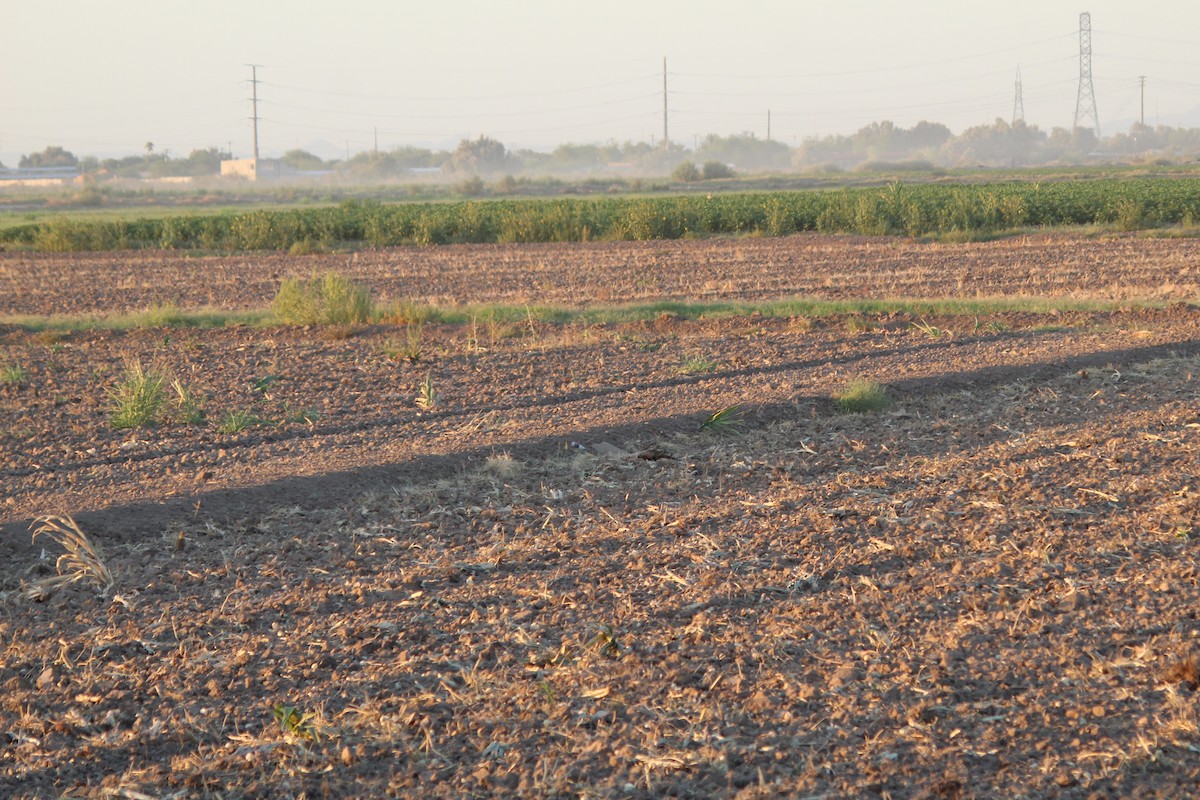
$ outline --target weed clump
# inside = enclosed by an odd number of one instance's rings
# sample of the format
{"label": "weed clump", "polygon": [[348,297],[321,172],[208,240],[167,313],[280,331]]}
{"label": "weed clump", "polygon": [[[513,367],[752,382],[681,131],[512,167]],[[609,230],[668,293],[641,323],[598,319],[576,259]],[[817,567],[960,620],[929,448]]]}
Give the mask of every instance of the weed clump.
{"label": "weed clump", "polygon": [[199,425],[206,421],[206,415],[202,408],[198,399],[192,389],[177,378],[171,382],[171,387],[175,394],[174,403],[176,414],[181,421],[189,425]]}
{"label": "weed clump", "polygon": [[107,390],[113,404],[110,413],[110,424],[116,429],[127,429],[151,425],[155,423],[165,402],[166,374],[156,369],[146,369],[137,359],[126,363],[122,379],[114,388]]}
{"label": "weed clump", "polygon": [[27,371],[23,366],[16,364],[11,364],[0,368],[0,384],[16,385],[22,382],[27,376]]}
{"label": "weed clump", "polygon": [[353,283],[336,272],[329,271],[322,274],[315,274],[308,280],[289,278],[284,280],[272,303],[272,311],[279,320],[286,324],[308,325],[313,324],[338,325],[351,325],[369,322],[374,314],[374,305],[369,289]]}
{"label": "weed clump", "polygon": [[100,552],[71,516],[48,515],[36,518],[35,523],[38,527],[34,530],[32,539],[35,543],[39,535],[49,538],[61,545],[65,551],[56,561],[57,575],[36,582],[26,589],[26,596],[32,599],[45,599],[52,589],[88,579],[108,592],[113,586],[115,581]]}
{"label": "weed clump", "polygon": [[717,362],[702,356],[693,356],[684,361],[680,368],[680,372],[684,374],[701,374],[710,373],[716,370],[719,366]]}
{"label": "weed clump", "polygon": [[743,424],[741,404],[736,404],[717,411],[709,415],[700,425],[700,430],[720,433],[726,433],[734,431]]}
{"label": "weed clump", "polygon": [[881,411],[890,405],[891,400],[884,387],[877,383],[861,379],[855,379],[833,397],[838,410],[844,413],[854,413],[859,414]]}
{"label": "weed clump", "polygon": [[249,412],[237,410],[229,410],[223,417],[217,428],[219,432],[226,434],[235,434],[263,423],[260,418]]}

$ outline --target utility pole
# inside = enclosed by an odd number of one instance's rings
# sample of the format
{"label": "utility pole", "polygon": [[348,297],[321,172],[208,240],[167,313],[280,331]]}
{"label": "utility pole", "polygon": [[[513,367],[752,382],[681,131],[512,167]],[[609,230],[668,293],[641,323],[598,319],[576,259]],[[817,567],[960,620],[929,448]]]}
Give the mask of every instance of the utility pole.
{"label": "utility pole", "polygon": [[1024,122],[1023,96],[1021,72],[1019,65],[1016,74],[1014,104],[1012,123],[1014,127],[1019,122]]}
{"label": "utility pole", "polygon": [[1140,124],[1143,128],[1145,125],[1145,90],[1146,76],[1144,75],[1139,76],[1140,94]]}
{"label": "utility pole", "polygon": [[767,124],[766,139],[769,143],[772,139],[771,124],[771,111],[769,108],[767,111]]}
{"label": "utility pole", "polygon": [[1091,18],[1089,12],[1082,12],[1080,16],[1080,75],[1074,124],[1075,129],[1079,128],[1081,118],[1086,118],[1090,116],[1094,125],[1097,139],[1101,138],[1101,132],[1096,105],[1092,73],[1092,53]]}
{"label": "utility pole", "polygon": [[378,131],[377,126],[374,129],[374,154],[378,157]]}
{"label": "utility pole", "polygon": [[668,124],[668,106],[667,83],[667,59],[665,56],[663,59],[663,146],[664,150],[669,149]]}
{"label": "utility pole", "polygon": [[251,64],[246,64],[251,68],[252,72],[251,85],[252,83],[253,135],[253,156],[256,163],[259,159],[259,146],[258,125],[260,118],[258,114],[257,107],[258,100],[257,95],[257,87],[259,82],[257,78],[257,68],[263,65]]}

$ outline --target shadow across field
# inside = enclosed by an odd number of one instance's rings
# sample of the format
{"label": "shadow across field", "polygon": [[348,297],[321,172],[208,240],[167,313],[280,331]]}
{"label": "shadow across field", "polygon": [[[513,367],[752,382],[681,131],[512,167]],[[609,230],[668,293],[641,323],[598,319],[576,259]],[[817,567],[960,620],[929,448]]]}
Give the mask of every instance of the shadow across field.
{"label": "shadow across field", "polygon": [[[183,447],[55,462],[42,459],[37,467],[0,470],[0,479],[24,477],[39,472],[72,472],[100,466],[146,462],[184,453],[199,454],[244,447],[349,434],[426,421],[473,418],[483,414],[553,407],[641,391],[689,386],[716,385],[741,378],[769,376],[832,366],[847,367],[893,357],[951,351],[995,339],[994,336],[919,342],[846,354],[821,354],[811,358],[642,381],[524,397],[488,405],[429,411],[412,410],[375,418],[317,422],[308,427],[230,437],[215,441],[191,443]],[[1075,356],[1058,362],[986,368],[980,370],[887,381],[888,387],[899,392],[925,393],[930,385],[946,384],[944,391],[979,383],[986,385],[1043,376],[1070,363],[1076,369],[1101,367],[1118,361],[1135,362],[1174,353],[1186,354],[1200,350],[1200,341],[1186,340],[1177,343]],[[1031,332],[1003,333],[1003,341],[1017,343],[1024,339],[1033,340],[1038,334]],[[633,427],[659,424],[653,420]],[[766,404],[759,407],[767,410],[773,406]]]}
{"label": "shadow across field", "polygon": [[[340,508],[364,492],[387,489],[398,484],[448,477],[496,453],[496,444],[441,454],[431,454],[400,462],[365,465],[355,469],[277,480],[265,484],[217,489],[74,513],[82,526],[108,540],[127,541],[160,534],[198,514],[218,525],[257,514],[267,508],[293,504],[307,509]],[[1005,365],[912,378],[897,377],[886,382],[890,392],[901,397],[919,397],[1040,380],[1080,370],[1124,366],[1161,358],[1200,355],[1200,340],[1190,339],[1165,344],[1098,351],[1024,365]],[[530,460],[562,450],[569,443],[626,442],[697,429],[702,414],[690,413],[643,419],[626,424],[577,430],[503,443],[503,450],[517,460]],[[829,397],[796,395],[789,403],[746,404],[743,408],[745,421],[757,425],[795,418],[798,405],[834,413]],[[833,362],[814,360],[722,371],[699,376],[685,376],[654,382],[653,387],[735,379],[751,375],[794,371]],[[23,559],[35,550],[29,543],[29,520],[17,520],[0,525],[0,555],[7,559]],[[540,407],[623,393],[637,387],[622,385],[563,396],[537,398],[496,407],[500,410]],[[390,425],[410,418],[349,423],[339,428],[345,432]],[[441,412],[445,416],[473,416],[493,409]],[[881,355],[881,350],[866,355],[839,358],[843,364]],[[932,347],[952,347],[955,342],[929,343]],[[313,434],[297,433],[282,436],[307,436]]]}

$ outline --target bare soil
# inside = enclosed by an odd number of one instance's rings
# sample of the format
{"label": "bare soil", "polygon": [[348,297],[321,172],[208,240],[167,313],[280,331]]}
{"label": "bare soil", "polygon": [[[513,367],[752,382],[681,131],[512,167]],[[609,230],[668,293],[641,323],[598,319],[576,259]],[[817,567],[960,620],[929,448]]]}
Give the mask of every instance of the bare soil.
{"label": "bare soil", "polygon": [[775,298],[796,295],[824,299],[1027,296],[1055,297],[1191,299],[1200,293],[1200,240],[1142,238],[1130,235],[1100,238],[1047,233],[968,245],[925,243],[906,239],[804,235],[791,237],[515,245],[460,245],[431,248],[398,248],[349,254],[193,256],[172,251],[67,255],[0,252],[0,315],[133,312],[157,305],[234,310],[267,306],[283,277],[333,269],[372,288],[379,298],[449,305],[471,303],[582,305],[672,299],[692,301]]}
{"label": "bare soil", "polygon": [[[280,276],[336,267],[399,299],[579,304],[645,298],[1036,296],[1171,299],[1166,309],[963,318],[663,319],[620,325],[430,325],[422,329],[417,359],[401,326],[346,331],[295,328],[49,333],[0,330],[0,366],[20,365],[20,377],[0,383],[0,647],[0,797],[587,796],[1182,797],[1200,787],[1200,631],[1197,569],[1200,313],[1194,306],[1197,245],[1184,241],[1049,236],[977,245],[825,238],[382,251],[354,256],[222,258],[135,254],[58,257],[0,254],[1,314],[135,310],[157,302],[239,309],[268,302]],[[169,403],[158,426],[114,431],[108,393],[131,358],[167,371],[190,390],[206,417],[189,421]],[[44,588],[62,548],[28,532],[32,518],[70,513],[99,548],[116,584]],[[856,377],[883,383],[893,402],[878,414],[839,413],[831,397]],[[432,408],[416,402],[426,377],[438,395]],[[730,424],[703,425],[711,413],[735,406]]]}

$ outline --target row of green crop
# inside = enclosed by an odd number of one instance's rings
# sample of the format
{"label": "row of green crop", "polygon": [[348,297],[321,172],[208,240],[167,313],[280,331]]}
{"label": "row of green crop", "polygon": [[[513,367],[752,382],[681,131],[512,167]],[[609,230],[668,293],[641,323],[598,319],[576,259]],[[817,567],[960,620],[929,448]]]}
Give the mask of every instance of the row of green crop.
{"label": "row of green crop", "polygon": [[1149,179],[1048,183],[890,185],[885,187],[816,191],[580,199],[514,200],[386,204],[352,201],[333,207],[126,220],[85,220],[68,217],[0,230],[0,240],[44,251],[72,251],[147,248],[218,250],[283,250],[302,242],[325,247],[344,243],[380,246],[460,243],[675,239],[680,237],[754,233],[782,235],[803,231],[916,236],[954,232],[983,233],[1030,227],[1092,225],[1130,229],[1175,224],[1193,225],[1200,221],[1200,179]]}

